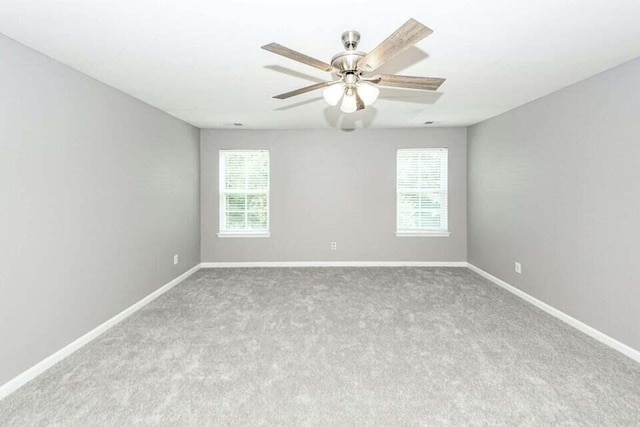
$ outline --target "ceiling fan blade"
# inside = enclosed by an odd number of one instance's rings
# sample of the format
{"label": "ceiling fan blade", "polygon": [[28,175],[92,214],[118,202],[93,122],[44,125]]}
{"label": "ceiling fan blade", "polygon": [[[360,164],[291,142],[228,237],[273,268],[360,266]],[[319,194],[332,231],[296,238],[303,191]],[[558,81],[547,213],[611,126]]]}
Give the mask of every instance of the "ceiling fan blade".
{"label": "ceiling fan blade", "polygon": [[438,89],[446,79],[442,78],[421,77],[394,75],[389,75],[383,74],[379,76],[379,81],[377,78],[371,81],[380,86],[404,88],[422,90],[429,90],[434,91]]}
{"label": "ceiling fan blade", "polygon": [[322,82],[292,91],[274,96],[273,98],[280,99],[285,99],[305,93],[309,92],[329,86],[341,82],[341,80]]}
{"label": "ceiling fan blade", "polygon": [[271,43],[261,47],[263,49],[299,62],[306,64],[326,72],[337,73],[339,70],[331,65],[288,48],[277,43]]}
{"label": "ceiling fan blade", "polygon": [[356,111],[363,110],[365,109],[365,105],[363,101],[356,90],[354,92],[356,103]]}
{"label": "ceiling fan blade", "polygon": [[413,19],[410,19],[375,48],[358,61],[357,68],[363,72],[370,72],[376,69],[395,55],[418,42],[433,33],[433,30]]}

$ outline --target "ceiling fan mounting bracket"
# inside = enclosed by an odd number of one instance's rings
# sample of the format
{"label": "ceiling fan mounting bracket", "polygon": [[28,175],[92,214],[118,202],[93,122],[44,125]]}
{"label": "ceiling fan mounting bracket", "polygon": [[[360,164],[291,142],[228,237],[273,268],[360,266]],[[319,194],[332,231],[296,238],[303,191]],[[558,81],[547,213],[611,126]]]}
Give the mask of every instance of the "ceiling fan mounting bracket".
{"label": "ceiling fan mounting bracket", "polygon": [[350,51],[354,51],[357,47],[359,43],[360,39],[360,33],[356,31],[353,30],[349,31],[345,31],[342,35],[341,39],[345,50]]}

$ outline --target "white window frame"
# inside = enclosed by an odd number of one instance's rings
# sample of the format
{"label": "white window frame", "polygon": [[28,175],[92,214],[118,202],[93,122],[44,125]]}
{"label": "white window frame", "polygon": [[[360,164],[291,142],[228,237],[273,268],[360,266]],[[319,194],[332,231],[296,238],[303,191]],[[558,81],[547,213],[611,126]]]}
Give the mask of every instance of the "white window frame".
{"label": "white window frame", "polygon": [[[449,192],[448,155],[448,148],[444,147],[439,148],[410,148],[398,149],[396,153],[396,237],[448,237],[452,234],[449,230],[449,216],[448,202]],[[446,228],[437,230],[421,229],[399,229],[399,195],[401,191],[399,187],[398,172],[399,172],[398,168],[399,156],[401,152],[406,152],[408,151],[424,152],[427,151],[445,151],[447,155],[447,179],[445,203],[447,204],[445,220]],[[411,192],[428,192],[428,191],[417,189]]]}
{"label": "white window frame", "polygon": [[[220,238],[263,238],[271,236],[270,231],[270,172],[271,166],[269,149],[224,149],[219,151],[219,231],[216,235]],[[226,190],[224,153],[237,153],[240,152],[262,152],[267,154],[268,168],[267,190],[260,190],[244,193],[263,194],[267,194],[267,226],[266,230],[225,230],[226,226],[226,194],[229,192]]]}

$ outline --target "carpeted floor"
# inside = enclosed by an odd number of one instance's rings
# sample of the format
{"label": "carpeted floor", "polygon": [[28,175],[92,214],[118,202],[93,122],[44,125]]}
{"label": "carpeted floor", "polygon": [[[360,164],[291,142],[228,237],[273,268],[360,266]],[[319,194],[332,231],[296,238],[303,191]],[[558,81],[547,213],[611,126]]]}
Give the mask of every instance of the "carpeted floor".
{"label": "carpeted floor", "polygon": [[268,268],[202,270],[1,402],[0,426],[61,425],[173,425],[177,426],[232,425],[381,425],[640,425],[640,365],[538,310],[464,268]]}

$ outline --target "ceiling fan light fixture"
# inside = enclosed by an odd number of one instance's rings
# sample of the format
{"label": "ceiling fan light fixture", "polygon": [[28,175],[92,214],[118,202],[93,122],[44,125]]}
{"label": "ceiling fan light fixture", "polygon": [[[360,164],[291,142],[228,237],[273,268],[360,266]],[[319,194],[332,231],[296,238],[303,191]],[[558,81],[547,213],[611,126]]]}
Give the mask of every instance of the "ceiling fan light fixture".
{"label": "ceiling fan light fixture", "polygon": [[415,90],[437,90],[446,79],[440,78],[408,76],[389,74],[381,74],[373,77],[369,75],[395,56],[414,45],[431,34],[433,30],[413,19],[409,19],[401,26],[372,50],[367,53],[357,50],[361,35],[356,31],[346,31],[342,36],[344,51],[333,56],[330,63],[319,60],[274,42],[263,46],[262,49],[307,65],[329,73],[333,76],[333,80],[323,81],[295,90],[277,95],[272,98],[286,99],[323,88],[323,97],[330,106],[339,105],[342,112],[351,113],[364,109],[375,102],[379,95],[379,87],[394,87]]}
{"label": "ceiling fan light fixture", "polygon": [[368,106],[372,104],[376,101],[380,91],[377,87],[365,82],[359,82],[357,86],[357,91],[365,106]]}
{"label": "ceiling fan light fixture", "polygon": [[340,108],[342,112],[347,113],[354,113],[357,109],[357,104],[355,94],[353,89],[347,89],[344,94],[343,100]]}
{"label": "ceiling fan light fixture", "polygon": [[337,83],[328,87],[323,90],[322,94],[325,100],[329,105],[333,106],[337,105],[344,94],[344,83]]}

